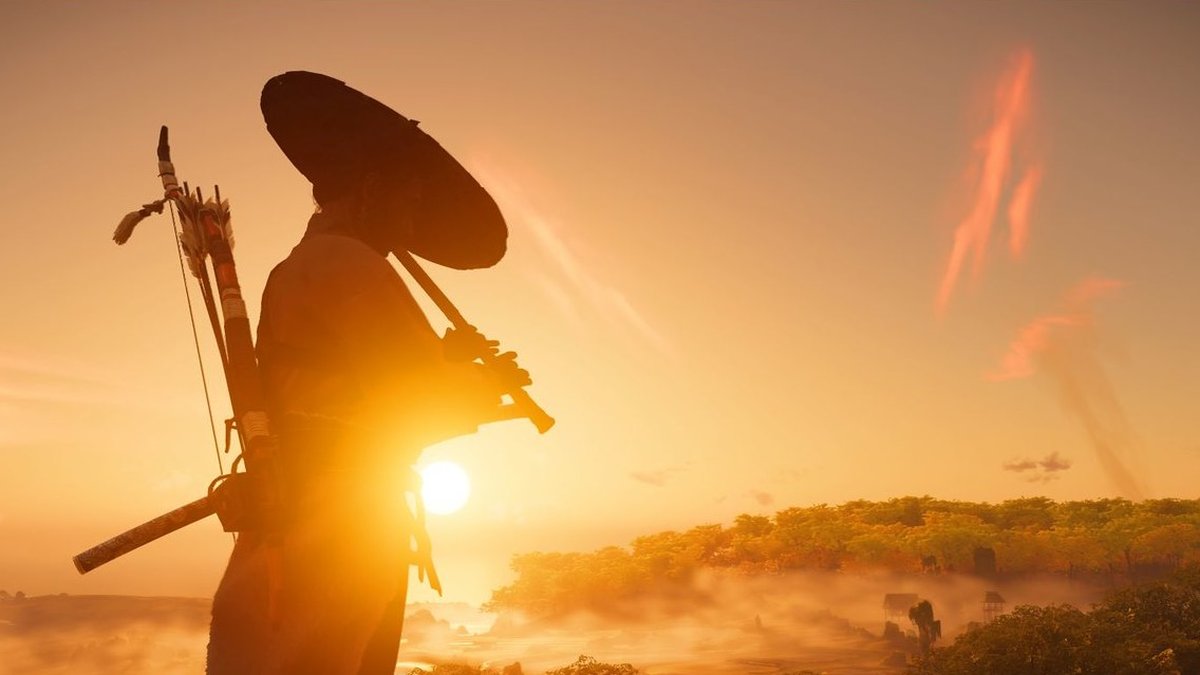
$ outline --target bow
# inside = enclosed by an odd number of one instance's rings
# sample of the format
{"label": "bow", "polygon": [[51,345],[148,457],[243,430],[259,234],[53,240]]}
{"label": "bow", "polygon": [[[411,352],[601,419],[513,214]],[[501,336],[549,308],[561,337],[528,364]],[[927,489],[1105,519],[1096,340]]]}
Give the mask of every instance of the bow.
{"label": "bow", "polygon": [[123,217],[112,238],[119,246],[127,242],[140,222],[170,204],[179,215],[178,243],[189,270],[198,282],[221,359],[234,417],[226,422],[226,450],[232,433],[236,429],[242,448],[229,473],[222,472],[210,485],[208,495],[123,533],[72,558],[81,574],[151,541],[215,513],[226,531],[237,532],[253,529],[265,532],[269,543],[278,536],[281,513],[281,489],[275,467],[278,443],[267,417],[249,321],[232,253],[233,241],[229,203],[221,199],[219,187],[214,187],[213,198],[205,199],[199,187],[193,193],[185,182],[181,187],[171,160],[167,126],[161,128],[157,151],[164,196]]}

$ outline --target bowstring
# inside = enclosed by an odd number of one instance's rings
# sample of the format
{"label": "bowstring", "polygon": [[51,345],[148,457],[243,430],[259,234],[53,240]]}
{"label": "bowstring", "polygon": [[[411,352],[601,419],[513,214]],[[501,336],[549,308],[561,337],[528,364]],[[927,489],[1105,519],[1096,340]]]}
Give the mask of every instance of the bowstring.
{"label": "bowstring", "polygon": [[177,223],[173,201],[169,201],[169,205],[176,248],[187,305],[189,318],[201,377],[214,449],[219,469],[219,475],[225,475],[215,424],[207,378],[199,340],[183,257],[182,248],[180,244],[180,234]]}

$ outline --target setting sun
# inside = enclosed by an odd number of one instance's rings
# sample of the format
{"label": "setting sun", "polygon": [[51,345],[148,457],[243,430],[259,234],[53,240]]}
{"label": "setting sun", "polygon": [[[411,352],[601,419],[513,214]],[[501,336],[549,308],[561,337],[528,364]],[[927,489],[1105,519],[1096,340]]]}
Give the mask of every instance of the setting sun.
{"label": "setting sun", "polygon": [[441,515],[453,513],[462,508],[468,500],[470,492],[470,480],[466,472],[458,464],[448,461],[439,461],[426,466],[420,471],[422,478],[422,497],[429,512]]}

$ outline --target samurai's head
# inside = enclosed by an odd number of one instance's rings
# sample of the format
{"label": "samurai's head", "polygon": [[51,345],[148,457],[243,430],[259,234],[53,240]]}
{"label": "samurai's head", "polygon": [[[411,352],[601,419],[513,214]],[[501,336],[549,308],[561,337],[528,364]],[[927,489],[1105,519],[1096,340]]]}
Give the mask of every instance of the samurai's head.
{"label": "samurai's head", "polygon": [[453,157],[413,121],[335,79],[315,73],[293,71],[271,78],[264,87],[260,104],[269,131],[291,162],[313,183],[313,195],[321,211],[342,220],[354,235],[383,253],[405,249],[432,262],[460,269],[487,267],[499,262],[506,250],[507,227],[497,206],[488,193]]}

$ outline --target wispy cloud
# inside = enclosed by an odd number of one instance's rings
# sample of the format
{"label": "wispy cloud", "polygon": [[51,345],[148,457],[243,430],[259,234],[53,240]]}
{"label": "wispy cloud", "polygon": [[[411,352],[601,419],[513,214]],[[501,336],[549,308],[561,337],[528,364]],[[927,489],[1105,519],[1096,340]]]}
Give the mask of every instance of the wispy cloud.
{"label": "wispy cloud", "polygon": [[685,464],[652,470],[633,471],[628,474],[633,480],[657,487],[661,487],[665,485],[671,477],[684,471],[689,465]]}
{"label": "wispy cloud", "polygon": [[773,495],[764,491],[751,491],[749,494],[760,506],[771,506],[775,504],[775,499]]}
{"label": "wispy cloud", "polygon": [[[1016,171],[1016,148],[1027,141],[1025,130],[1027,124],[1033,63],[1033,55],[1028,49],[1017,53],[995,87],[991,123],[975,143],[975,151],[968,172],[968,210],[956,227],[950,252],[936,296],[936,308],[941,313],[947,308],[965,265],[969,264],[974,275],[981,273],[991,239],[991,232],[1006,191],[1010,186]],[[1023,252],[1029,237],[1029,216],[1035,192],[1042,179],[1042,167],[1036,163],[1024,168],[1009,200],[1010,249],[1015,258]]]}
{"label": "wispy cloud", "polygon": [[1053,452],[1038,463],[1044,472],[1051,473],[1063,471],[1070,469],[1073,463],[1068,459],[1060,458],[1057,452]]}
{"label": "wispy cloud", "polygon": [[1005,462],[1002,467],[1005,471],[1018,472],[1022,472],[1038,468],[1038,463],[1034,460],[1026,459]]}
{"label": "wispy cloud", "polygon": [[613,328],[664,355],[673,355],[674,351],[669,340],[628,295],[586,264],[578,252],[578,232],[569,237],[565,225],[540,212],[525,195],[519,183],[507,173],[477,161],[473,163],[473,171],[497,201],[511,227],[529,235],[544,266],[531,273],[532,278],[566,318],[576,325],[584,323],[587,314],[596,315]]}
{"label": "wispy cloud", "polygon": [[1042,169],[1040,165],[1035,165],[1028,169],[1021,180],[1013,191],[1009,206],[1008,215],[1010,226],[1010,252],[1015,258],[1022,255],[1028,242],[1030,225],[1030,211],[1034,195],[1040,184],[1042,177]]}
{"label": "wispy cloud", "polygon": [[[1113,293],[1124,285],[1119,281],[1095,277],[1086,279],[1066,293],[1057,311],[1034,319],[1020,330],[1001,360],[1000,366],[985,376],[994,381],[1018,379],[1040,374],[1054,383],[1064,409],[1082,425],[1102,467],[1120,495],[1139,500],[1145,492],[1126,462],[1135,452],[1135,436],[1112,383],[1098,355],[1098,335],[1092,305],[1097,299]],[[1052,456],[1041,463],[1045,475],[1070,467]]]}
{"label": "wispy cloud", "polygon": [[1068,459],[1060,457],[1057,452],[1053,452],[1038,460],[1027,458],[1009,461],[1002,464],[1003,470],[1020,474],[1026,482],[1044,483],[1058,478],[1060,473],[1071,468],[1072,462]]}
{"label": "wispy cloud", "polygon": [[148,411],[178,411],[184,404],[178,396],[148,391],[131,384],[125,379],[90,364],[74,362],[44,354],[16,353],[10,351],[0,353],[0,448],[73,438],[86,432],[78,425],[70,422],[99,412],[117,409]]}
{"label": "wispy cloud", "polygon": [[162,409],[173,406],[174,399],[148,392],[130,384],[123,378],[90,365],[60,361],[48,356],[7,354],[0,354],[0,403],[9,403],[10,409],[24,408],[48,410],[55,406],[79,406],[86,407]]}
{"label": "wispy cloud", "polygon": [[93,368],[69,364],[44,356],[6,352],[0,354],[0,400],[74,403],[97,399],[106,379],[103,374]]}

